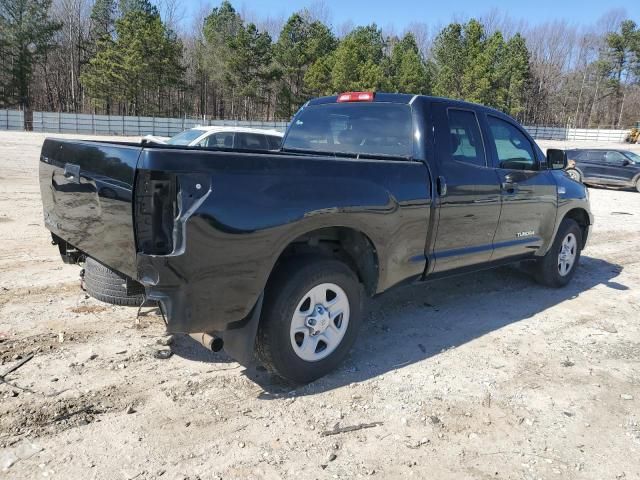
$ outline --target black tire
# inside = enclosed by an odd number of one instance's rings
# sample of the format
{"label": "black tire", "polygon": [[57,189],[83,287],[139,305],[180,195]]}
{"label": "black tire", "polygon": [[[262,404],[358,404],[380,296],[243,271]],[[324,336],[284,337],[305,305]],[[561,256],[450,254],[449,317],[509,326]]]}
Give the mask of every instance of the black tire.
{"label": "black tire", "polygon": [[[580,260],[581,249],[583,244],[582,235],[582,231],[578,224],[572,219],[564,218],[561,223],[552,246],[544,257],[537,261],[535,272],[536,280],[543,285],[556,288],[564,287],[570,282],[574,275]],[[560,271],[559,258],[562,249],[563,243],[569,235],[573,235],[576,241],[575,254],[575,259],[571,267],[566,274],[562,275]]]}
{"label": "black tire", "polygon": [[[265,299],[256,342],[256,356],[266,369],[289,381],[300,384],[310,382],[323,376],[335,369],[348,353],[356,338],[361,324],[363,291],[356,275],[347,265],[335,259],[304,256],[288,261],[277,269],[270,279],[265,292]],[[294,313],[298,305],[313,287],[329,282],[340,287],[346,295],[348,301],[350,313],[344,336],[333,351],[324,358],[316,361],[306,361],[296,354],[292,345],[291,328]]]}
{"label": "black tire", "polygon": [[582,182],[582,177],[581,173],[577,170],[572,168],[566,170],[566,172],[569,176],[571,178],[575,180],[575,181]]}
{"label": "black tire", "polygon": [[636,191],[640,193],[640,177],[636,182],[635,187]]}
{"label": "black tire", "polygon": [[115,305],[124,306],[131,306],[138,307],[144,303],[145,298],[144,287],[140,284],[129,279],[129,289],[127,289],[127,277],[105,266],[92,258],[87,257],[84,268],[84,283],[87,293],[94,298],[103,302]]}

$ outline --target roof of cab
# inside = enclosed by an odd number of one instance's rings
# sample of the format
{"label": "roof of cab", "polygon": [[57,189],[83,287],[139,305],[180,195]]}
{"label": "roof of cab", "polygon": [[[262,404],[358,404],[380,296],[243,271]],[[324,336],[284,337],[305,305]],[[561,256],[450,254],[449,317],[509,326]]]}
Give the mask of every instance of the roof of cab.
{"label": "roof of cab", "polygon": [[[409,104],[416,95],[411,94],[393,93],[375,92],[375,94],[373,102],[383,102],[405,104]],[[337,103],[338,96],[326,96],[312,99],[308,102],[308,105],[316,105],[333,103]],[[355,103],[368,103],[366,102],[352,102]]]}
{"label": "roof of cab", "polygon": [[[413,102],[415,98],[423,98],[428,100],[443,101],[459,107],[472,106],[477,109],[482,109],[500,116],[509,117],[505,113],[490,107],[480,104],[443,97],[438,97],[434,96],[400,93],[375,92],[374,99],[370,102],[351,102],[354,103],[376,103],[374,102],[385,103],[408,104]],[[337,103],[338,96],[326,96],[316,98],[309,100],[305,106]]]}

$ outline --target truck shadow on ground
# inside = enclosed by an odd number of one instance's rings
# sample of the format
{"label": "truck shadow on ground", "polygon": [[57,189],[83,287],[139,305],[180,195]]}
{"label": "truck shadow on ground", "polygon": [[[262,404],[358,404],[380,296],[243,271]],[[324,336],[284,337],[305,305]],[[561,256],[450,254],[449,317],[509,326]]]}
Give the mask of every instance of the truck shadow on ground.
{"label": "truck shadow on ground", "polygon": [[312,395],[369,379],[420,361],[436,356],[444,350],[455,348],[484,335],[514,323],[531,318],[536,314],[565,301],[579,297],[583,293],[599,285],[617,290],[628,290],[628,286],[613,281],[621,272],[624,267],[599,259],[584,256],[573,280],[565,289],[551,289],[538,285],[525,271],[508,267],[399,288],[370,301],[355,345],[351,353],[338,369],[325,377],[305,386],[287,384],[259,367],[250,367],[243,372],[265,390],[260,397],[266,400],[289,395],[293,389],[296,395]]}

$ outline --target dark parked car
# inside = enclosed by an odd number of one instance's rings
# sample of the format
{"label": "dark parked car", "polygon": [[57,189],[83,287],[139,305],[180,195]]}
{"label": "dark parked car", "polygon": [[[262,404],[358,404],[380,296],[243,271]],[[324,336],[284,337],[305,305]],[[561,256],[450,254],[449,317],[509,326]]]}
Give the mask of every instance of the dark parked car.
{"label": "dark parked car", "polygon": [[566,151],[569,165],[567,169],[569,176],[575,180],[588,184],[594,184],[624,187],[633,187],[640,193],[640,156],[630,151],[605,149],[575,149]]}
{"label": "dark parked car", "polygon": [[[252,359],[254,352],[266,368],[296,382],[308,382],[332,371],[347,354],[360,330],[364,297],[378,295],[394,286],[517,262],[530,262],[538,282],[551,287],[567,286],[575,272],[593,220],[585,186],[566,177],[566,152],[549,149],[546,157],[519,123],[500,112],[479,105],[418,95],[356,92],[311,100],[294,116],[279,152],[214,150],[182,146],[46,139],[40,157],[40,182],[45,222],[65,261],[84,263],[86,290],[95,297],[115,303],[139,303],[143,297],[157,302],[166,316],[168,332],[190,333],[213,351],[222,348],[242,363]],[[129,202],[111,198],[96,186],[107,176],[127,184],[132,196]]]}

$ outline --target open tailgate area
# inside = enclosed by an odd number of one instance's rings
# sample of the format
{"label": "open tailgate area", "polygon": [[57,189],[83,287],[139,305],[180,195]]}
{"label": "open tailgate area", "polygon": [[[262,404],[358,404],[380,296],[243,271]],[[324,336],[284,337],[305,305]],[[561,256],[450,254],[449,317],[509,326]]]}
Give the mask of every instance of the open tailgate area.
{"label": "open tailgate area", "polygon": [[136,251],[134,233],[132,195],[137,163],[143,147],[132,144],[124,144],[52,139],[46,139],[43,145],[40,161],[39,178],[46,227],[55,235],[86,254],[131,277],[136,277]]}

